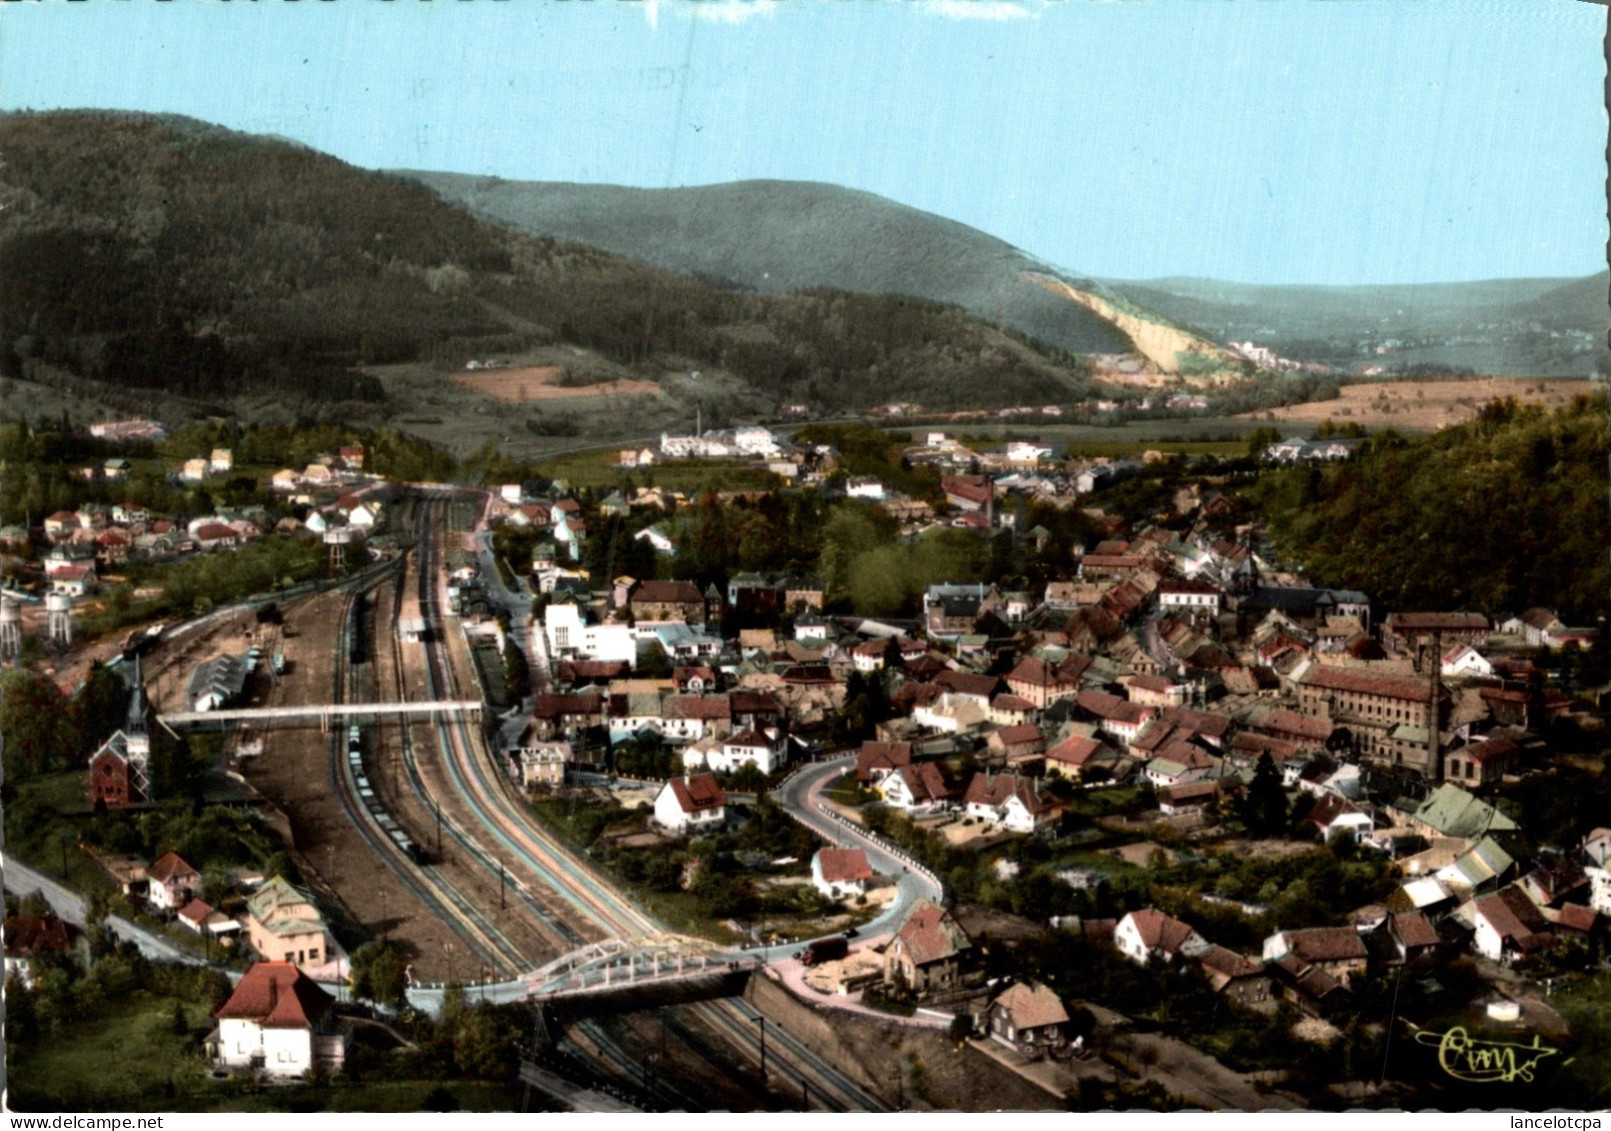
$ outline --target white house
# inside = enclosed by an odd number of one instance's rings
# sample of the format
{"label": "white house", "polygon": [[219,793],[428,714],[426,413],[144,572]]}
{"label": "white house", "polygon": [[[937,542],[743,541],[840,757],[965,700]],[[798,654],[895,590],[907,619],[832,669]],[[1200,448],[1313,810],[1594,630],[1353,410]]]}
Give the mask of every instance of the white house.
{"label": "white house", "polygon": [[338,1069],[344,1064],[347,1038],[328,1024],[334,999],[292,963],[259,962],[248,970],[223,1006],[214,1013],[219,1027],[209,1039],[210,1059],[220,1068],[249,1068],[276,1077],[297,1077],[315,1068]]}
{"label": "white house", "polygon": [[1461,643],[1444,655],[1441,666],[1442,675],[1447,678],[1466,676],[1487,678],[1493,675],[1493,665],[1469,644]]}
{"label": "white house", "polygon": [[1189,925],[1155,909],[1149,908],[1127,914],[1118,924],[1114,933],[1114,944],[1124,956],[1139,965],[1146,966],[1154,957],[1167,962],[1177,957],[1199,954],[1208,949],[1210,945]]}
{"label": "white house", "polygon": [[148,890],[148,901],[155,910],[177,911],[186,905],[201,888],[201,874],[175,853],[170,851],[161,856],[147,868]]}
{"label": "white house", "polygon": [[684,767],[689,770],[704,769],[714,772],[725,773],[736,772],[746,766],[752,766],[764,774],[770,774],[781,768],[787,762],[787,746],[784,740],[756,729],[749,729],[719,742],[713,739],[696,742],[683,750]]}
{"label": "white house", "polygon": [[630,627],[622,623],[587,624],[583,622],[581,611],[574,603],[562,602],[549,605],[544,611],[543,629],[550,657],[555,662],[571,659],[624,662],[630,667],[636,665],[637,645]]}
{"label": "white house", "polygon": [[864,895],[873,874],[864,849],[822,848],[813,857],[811,867],[814,886],[827,898],[840,899],[853,895]]}
{"label": "white house", "polygon": [[1611,916],[1611,828],[1597,828],[1591,832],[1582,845],[1581,853],[1584,872],[1590,883],[1590,907],[1602,915]]}
{"label": "white house", "polygon": [[654,802],[655,821],[664,829],[679,834],[693,834],[721,828],[725,821],[726,797],[712,773],[701,773],[672,779],[664,784]]}
{"label": "white house", "polygon": [[870,477],[858,477],[847,480],[845,487],[847,497],[880,500],[884,499],[886,495],[885,487],[878,479]]}
{"label": "white house", "polygon": [[208,463],[208,471],[213,474],[226,474],[233,470],[233,457],[231,449],[218,448],[212,450]]}
{"label": "white house", "polygon": [[1497,893],[1477,898],[1469,918],[1475,930],[1472,940],[1473,947],[1480,955],[1493,961],[1507,961],[1549,949],[1555,942],[1549,931],[1549,924],[1521,888],[1513,885]]}
{"label": "white house", "polygon": [[800,642],[817,641],[827,641],[829,634],[829,628],[825,619],[813,609],[808,608],[795,619],[793,632],[795,640]]}
{"label": "white house", "polygon": [[662,527],[656,525],[644,529],[635,536],[636,540],[647,541],[656,553],[668,555],[675,553],[675,544]]}

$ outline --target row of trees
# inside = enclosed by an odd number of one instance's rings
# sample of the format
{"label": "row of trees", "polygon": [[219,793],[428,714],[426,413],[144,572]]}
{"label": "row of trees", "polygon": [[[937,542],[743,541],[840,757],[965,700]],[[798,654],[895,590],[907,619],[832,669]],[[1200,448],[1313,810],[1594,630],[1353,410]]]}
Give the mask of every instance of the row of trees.
{"label": "row of trees", "polygon": [[1265,473],[1250,494],[1263,512],[1280,557],[1301,564],[1317,584],[1362,589],[1390,608],[1470,608],[1498,616],[1543,604],[1572,623],[1592,623],[1607,610],[1606,593],[1611,590],[1611,562],[1604,553],[1611,527],[1604,477],[1610,447],[1606,399],[1583,397],[1555,412],[1501,400],[1485,407],[1476,421],[1427,436],[1407,437],[1389,431],[1362,442],[1353,460],[1326,468],[1301,468]]}

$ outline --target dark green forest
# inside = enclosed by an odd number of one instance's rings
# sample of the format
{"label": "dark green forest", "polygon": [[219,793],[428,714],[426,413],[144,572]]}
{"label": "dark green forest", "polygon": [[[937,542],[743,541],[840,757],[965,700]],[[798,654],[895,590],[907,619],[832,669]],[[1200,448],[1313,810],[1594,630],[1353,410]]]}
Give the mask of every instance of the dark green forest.
{"label": "dark green forest", "polygon": [[1390,431],[1365,441],[1352,461],[1327,468],[1298,468],[1265,474],[1252,493],[1267,519],[1279,558],[1301,564],[1317,585],[1360,588],[1388,609],[1472,609],[1494,616],[1542,605],[1553,609],[1570,624],[1591,624],[1606,611],[1611,572],[1606,553],[1611,527],[1606,471],[1611,448],[1605,397],[1581,397],[1554,412],[1508,400],[1492,402],[1472,423],[1414,439]]}
{"label": "dark green forest", "polygon": [[384,388],[360,366],[426,361],[453,368],[469,357],[561,342],[593,349],[612,361],[658,371],[657,362],[721,367],[769,396],[835,410],[904,399],[940,407],[1077,400],[1087,390],[1083,361],[1046,350],[945,306],[897,296],[818,291],[781,297],[734,293],[575,245],[516,233],[473,218],[414,182],[361,170],[307,148],[171,117],[85,112],[0,115],[0,376],[25,377],[41,366],[128,388],[153,389],[215,403],[239,396],[277,396],[290,402],[385,401]]}

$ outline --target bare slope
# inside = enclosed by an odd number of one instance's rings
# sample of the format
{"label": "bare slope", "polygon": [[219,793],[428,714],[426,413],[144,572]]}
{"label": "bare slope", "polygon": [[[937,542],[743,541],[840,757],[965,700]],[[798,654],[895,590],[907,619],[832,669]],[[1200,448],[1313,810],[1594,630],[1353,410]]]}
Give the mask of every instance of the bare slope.
{"label": "bare slope", "polygon": [[1411,374],[1441,366],[1480,373],[1579,376],[1606,370],[1607,293],[1611,278],[1605,273],[1578,279],[1509,279],[1467,283],[1360,287],[1258,286],[1190,278],[1105,282],[1107,288],[1221,342],[1252,340],[1289,357],[1321,362],[1342,369],[1365,364]]}

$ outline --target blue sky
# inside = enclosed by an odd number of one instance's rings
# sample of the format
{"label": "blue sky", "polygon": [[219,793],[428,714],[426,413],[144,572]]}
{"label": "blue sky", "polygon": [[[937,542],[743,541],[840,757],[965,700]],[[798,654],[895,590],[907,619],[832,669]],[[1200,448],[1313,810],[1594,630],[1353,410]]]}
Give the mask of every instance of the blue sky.
{"label": "blue sky", "polygon": [[867,190],[979,227],[1063,268],[1118,279],[1191,274],[1251,282],[1368,283],[1581,275],[1605,268],[1604,8],[1575,0],[1440,3],[1363,0],[539,0],[177,0],[171,3],[48,0],[0,6],[0,107],[107,107],[182,113],[247,131],[283,134],[365,167],[406,167],[654,187],[754,178],[822,180]]}

